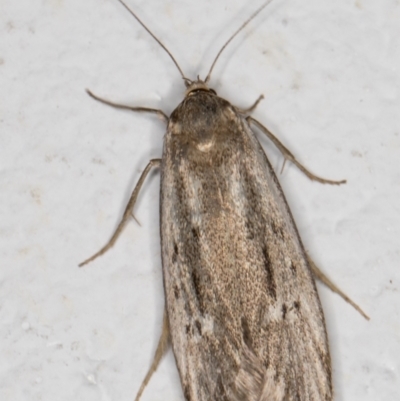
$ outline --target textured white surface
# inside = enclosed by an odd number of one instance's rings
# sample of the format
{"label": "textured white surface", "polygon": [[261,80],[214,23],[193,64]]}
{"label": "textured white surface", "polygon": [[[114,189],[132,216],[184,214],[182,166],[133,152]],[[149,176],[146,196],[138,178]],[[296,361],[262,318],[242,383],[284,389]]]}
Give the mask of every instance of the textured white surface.
{"label": "textured white surface", "polygon": [[[154,117],[115,110],[95,102],[85,94],[85,87],[114,101],[163,109],[168,115],[181,100],[184,88],[178,72],[163,51],[115,0],[2,0],[0,7],[0,189],[0,397],[1,401],[72,400],[132,400],[152,359],[160,331],[163,303],[158,220],[158,174],[153,174],[146,183],[135,212],[142,226],[131,223],[111,252],[81,270],[76,265],[104,245],[117,224],[134,185],[148,160],[161,155],[164,125]],[[309,1],[275,0],[223,54],[210,82],[219,94],[238,106],[247,107],[261,92],[266,96],[254,115],[271,129],[311,171],[328,178],[349,179],[345,186],[331,187],[311,182],[288,163],[280,178],[305,245],[323,270],[373,318],[368,323],[331,291],[320,287],[331,345],[336,401],[400,400],[400,271],[399,267],[400,249],[400,0]],[[216,53],[227,38],[261,2],[243,0],[186,2],[175,0],[132,1],[128,2],[172,51],[188,78],[204,77]],[[144,393],[143,400],[184,400],[171,351]],[[283,159],[267,140],[261,139],[274,166],[279,170]]]}

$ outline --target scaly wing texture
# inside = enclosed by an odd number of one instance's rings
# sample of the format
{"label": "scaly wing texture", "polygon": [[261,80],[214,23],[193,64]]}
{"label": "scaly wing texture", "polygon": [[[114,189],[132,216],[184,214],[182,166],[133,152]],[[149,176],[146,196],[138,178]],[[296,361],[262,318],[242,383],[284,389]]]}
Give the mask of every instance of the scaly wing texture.
{"label": "scaly wing texture", "polygon": [[[194,401],[332,401],[331,366],[323,314],[315,286],[298,233],[279,184],[262,148],[245,121],[228,102],[215,96],[201,93],[202,99],[185,99],[172,115],[165,140],[162,173],[161,229],[164,283],[172,344],[186,400]],[[196,125],[195,116],[206,119],[206,130],[202,120]]]}

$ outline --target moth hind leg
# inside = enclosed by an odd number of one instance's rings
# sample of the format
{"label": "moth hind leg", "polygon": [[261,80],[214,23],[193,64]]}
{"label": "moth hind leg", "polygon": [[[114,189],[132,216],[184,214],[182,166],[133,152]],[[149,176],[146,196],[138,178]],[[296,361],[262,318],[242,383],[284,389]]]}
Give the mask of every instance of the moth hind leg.
{"label": "moth hind leg", "polygon": [[345,301],[348,303],[362,315],[366,320],[370,320],[369,316],[353,301],[342,291],[322,272],[307,253],[307,259],[309,263],[312,272],[315,278],[322,282],[325,285],[332,291],[340,296]]}
{"label": "moth hind leg", "polygon": [[154,358],[150,367],[146,375],[136,396],[135,401],[138,401],[142,394],[145,388],[149,382],[153,374],[158,367],[162,358],[165,354],[169,347],[170,343],[170,338],[168,320],[166,311],[164,309],[164,315],[163,319],[162,332],[158,344]]}
{"label": "moth hind leg", "polygon": [[133,210],[139,193],[145,179],[150,171],[154,167],[159,167],[161,163],[161,159],[152,159],[147,165],[140,177],[132,193],[129,201],[127,205],[122,218],[115,231],[108,242],[96,253],[92,256],[79,264],[79,268],[87,264],[102,255],[110,249],[116,242],[122,231],[133,214]]}
{"label": "moth hind leg", "polygon": [[305,167],[297,161],[293,154],[279,141],[269,130],[258,121],[250,116],[249,115],[246,119],[249,124],[253,124],[265,134],[279,150],[281,152],[285,159],[290,161],[295,164],[298,169],[310,179],[324,184],[338,185],[346,183],[346,180],[331,180],[322,178],[312,173]]}

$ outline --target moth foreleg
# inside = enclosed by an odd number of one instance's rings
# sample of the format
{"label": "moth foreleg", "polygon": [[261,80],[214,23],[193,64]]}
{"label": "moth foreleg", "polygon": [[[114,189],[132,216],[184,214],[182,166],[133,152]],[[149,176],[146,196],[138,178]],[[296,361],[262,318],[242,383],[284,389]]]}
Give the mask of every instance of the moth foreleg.
{"label": "moth foreleg", "polygon": [[153,167],[159,167],[161,163],[161,159],[152,159],[148,164],[142,173],[133,191],[129,201],[127,205],[122,218],[111,238],[106,245],[102,247],[99,251],[89,258],[83,262],[79,264],[79,268],[92,261],[103,254],[113,246],[117,240],[123,229],[129,220],[133,212],[134,206],[143,183],[148,174]]}
{"label": "moth foreleg", "polygon": [[370,320],[369,316],[354,302],[342,291],[323,273],[317,266],[307,253],[307,258],[314,277],[320,281],[335,293],[339,295],[343,299],[357,310],[366,320]]}
{"label": "moth foreleg", "polygon": [[277,139],[271,132],[258,121],[253,118],[249,116],[245,119],[250,123],[252,123],[255,125],[270,139],[283,155],[285,159],[290,161],[298,167],[300,171],[301,171],[310,179],[325,184],[339,185],[347,182],[344,179],[339,181],[324,179],[313,174],[301,164],[297,161],[293,154]]}
{"label": "moth foreleg", "polygon": [[253,103],[253,105],[248,108],[244,109],[238,108],[236,106],[237,111],[241,114],[250,114],[258,105],[263,98],[264,100],[264,95],[260,95],[257,100]]}
{"label": "moth foreleg", "polygon": [[164,313],[162,331],[158,344],[154,358],[150,367],[146,375],[136,396],[135,401],[138,401],[144,390],[151,378],[151,377],[158,367],[160,362],[162,358],[165,354],[168,349],[170,344],[169,329],[167,314],[164,309]]}
{"label": "moth foreleg", "polygon": [[168,117],[162,110],[143,107],[134,107],[126,105],[118,104],[105,99],[101,98],[96,95],[93,94],[90,90],[86,89],[87,94],[90,96],[94,99],[102,103],[110,106],[115,108],[128,110],[138,112],[146,112],[155,114],[164,121],[168,123]]}

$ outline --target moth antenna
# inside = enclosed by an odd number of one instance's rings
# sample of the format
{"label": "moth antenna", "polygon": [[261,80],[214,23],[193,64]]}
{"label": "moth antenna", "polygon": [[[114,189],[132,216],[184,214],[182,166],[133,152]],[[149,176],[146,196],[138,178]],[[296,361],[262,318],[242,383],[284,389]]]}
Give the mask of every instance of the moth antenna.
{"label": "moth antenna", "polygon": [[187,80],[184,75],[179,65],[171,53],[166,47],[150,30],[139,18],[122,0],[118,0],[126,9],[142,26],[153,38],[165,51],[170,57],[176,66],[180,73],[184,81],[186,86],[187,86]]}
{"label": "moth antenna", "polygon": [[263,10],[268,4],[272,2],[272,0],[268,0],[254,12],[239,28],[227,41],[222,47],[215,58],[213,63],[212,64],[208,74],[205,80],[205,83],[208,83],[209,80],[214,67],[217,61],[221,54],[228,45],[245,27]]}

